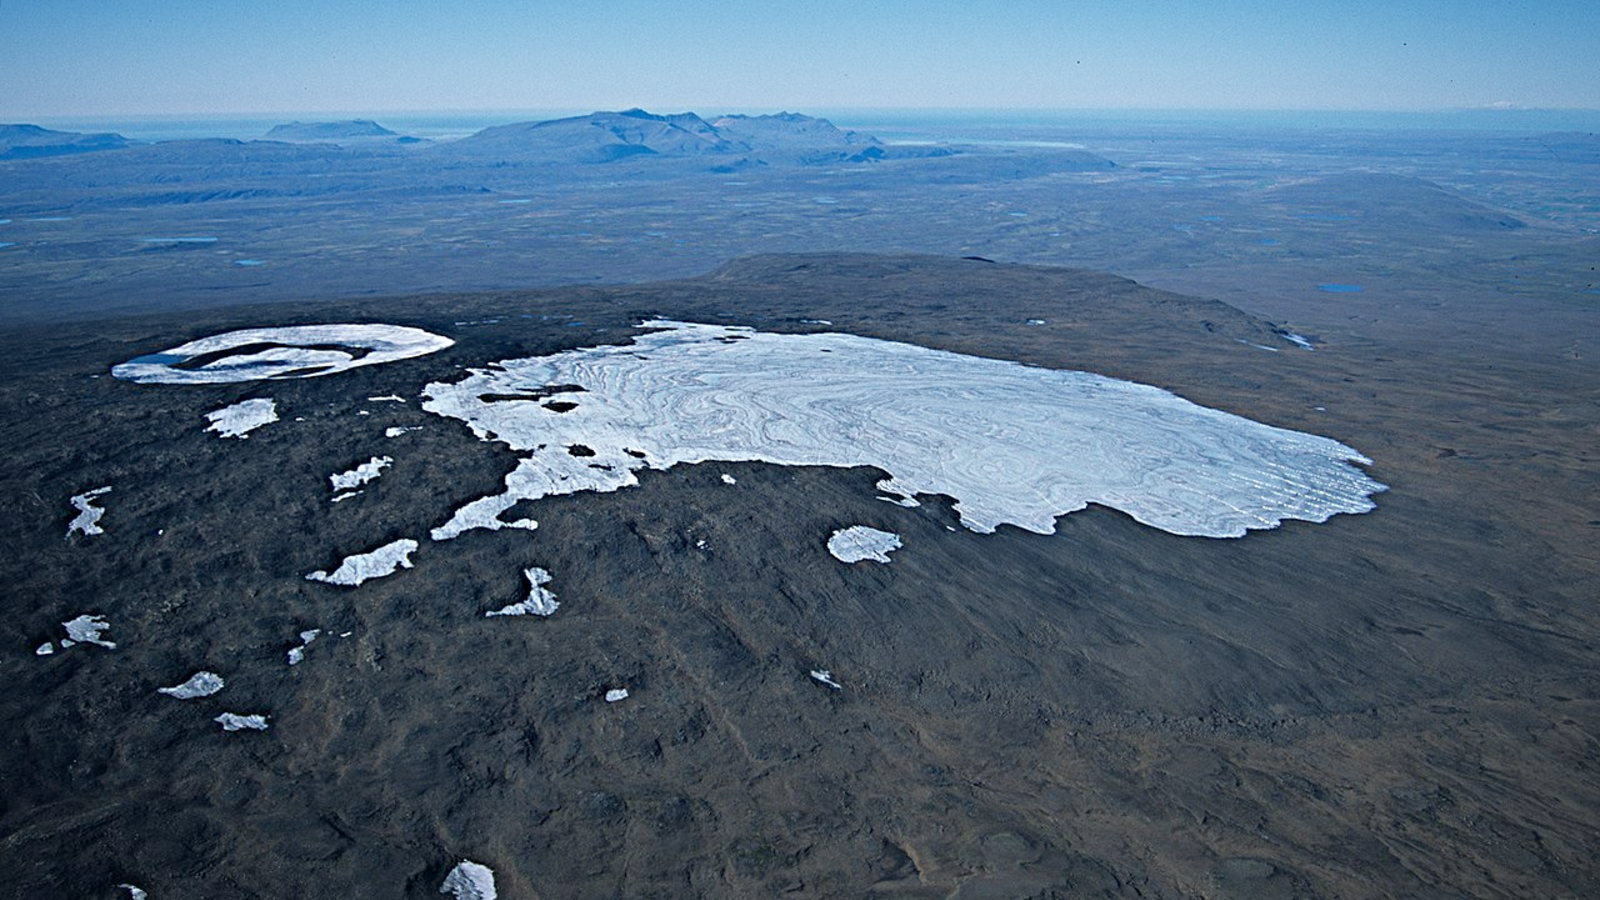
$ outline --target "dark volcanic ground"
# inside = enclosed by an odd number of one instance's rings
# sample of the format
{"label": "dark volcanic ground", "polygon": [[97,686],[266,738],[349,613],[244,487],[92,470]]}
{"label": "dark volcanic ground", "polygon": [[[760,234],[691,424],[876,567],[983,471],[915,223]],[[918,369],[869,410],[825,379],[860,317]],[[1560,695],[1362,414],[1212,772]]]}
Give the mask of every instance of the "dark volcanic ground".
{"label": "dark volcanic ground", "polygon": [[[1242,311],[1090,272],[925,257],[781,256],[742,260],[700,279],[644,285],[255,307],[12,331],[0,337],[4,521],[0,799],[0,896],[115,897],[131,882],[155,897],[429,897],[462,857],[491,866],[502,897],[1589,897],[1600,893],[1596,597],[1600,597],[1600,383],[1592,314],[1529,305],[1515,332],[1388,304],[1383,329],[1328,325],[1308,353]],[[462,502],[497,490],[515,456],[416,405],[365,401],[459,375],[458,366],[627,339],[640,318],[656,315],[791,331],[833,329],[1157,384],[1199,403],[1347,442],[1374,459],[1378,510],[1226,540],[1175,537],[1098,507],[1060,519],[1056,535],[960,530],[945,497],[908,510],[875,500],[878,471],[711,464],[644,474],[638,488],[532,504],[538,531],[476,531],[442,544],[424,538]],[[198,387],[123,384],[104,374],[115,362],[237,327],[337,321],[415,324],[459,341],[435,355],[311,380]],[[413,569],[351,589],[304,581],[304,574],[401,536],[422,539]],[[838,563],[823,546],[832,529],[860,522],[903,537],[890,565]],[[203,412],[249,397],[275,397],[282,419],[237,442],[204,433]],[[524,597],[523,567],[546,567],[563,607],[550,619],[487,619],[481,614]],[[104,614],[117,647],[32,653],[79,613]],[[396,462],[359,497],[330,506],[327,476],[381,454]],[[104,485],[104,536],[64,538],[71,495]],[[228,679],[223,693],[185,703],[154,693],[205,668]],[[222,711],[271,714],[270,731],[226,734],[210,719]],[[325,631],[292,669],[283,656],[307,627]],[[829,668],[845,689],[833,693],[808,678],[810,668]],[[1413,340],[1428,315],[1440,340]],[[394,424],[424,429],[387,440]]]}

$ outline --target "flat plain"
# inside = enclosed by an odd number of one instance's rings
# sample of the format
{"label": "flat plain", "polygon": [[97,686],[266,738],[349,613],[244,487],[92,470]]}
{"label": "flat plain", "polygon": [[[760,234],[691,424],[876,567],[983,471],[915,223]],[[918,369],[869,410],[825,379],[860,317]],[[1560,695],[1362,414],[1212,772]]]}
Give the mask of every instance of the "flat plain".
{"label": "flat plain", "polygon": [[[502,897],[1117,897],[1585,897],[1600,891],[1596,697],[1600,522],[1596,160],[1592,138],[1525,134],[1212,132],[1132,128],[1112,133],[1007,132],[1012,143],[862,160],[647,158],[580,164],[448,153],[449,146],[164,145],[4,163],[0,260],[4,521],[0,892],[114,897],[134,883],[157,897],[432,896],[462,858],[489,866]],[[538,525],[421,542],[409,569],[351,588],[305,580],[350,555],[428,533],[464,503],[499,491],[518,455],[420,407],[420,389],[492,362],[628,341],[654,316],[795,333],[838,332],[1151,384],[1205,406],[1344,442],[1372,459],[1376,510],[1226,539],[1177,537],[1096,505],[1058,520],[1055,533],[971,533],[938,495],[910,508],[879,500],[882,470],[711,462],[642,472],[638,487],[523,503]],[[112,365],[236,328],[340,322],[411,325],[457,341],[435,354],[313,378],[189,386],[137,385],[110,377]],[[838,561],[827,537],[857,524],[899,535],[890,563]],[[206,412],[272,398],[279,418],[237,439],[206,432]],[[561,608],[548,618],[484,616],[528,597],[532,566],[546,571]],[[100,535],[67,534],[75,497],[104,486]],[[328,478],[383,455],[393,464],[336,505]],[[77,615],[103,616],[114,647],[58,644]],[[205,669],[226,678],[220,693],[185,701],[157,693]],[[268,731],[223,732],[221,713],[268,715]]]}

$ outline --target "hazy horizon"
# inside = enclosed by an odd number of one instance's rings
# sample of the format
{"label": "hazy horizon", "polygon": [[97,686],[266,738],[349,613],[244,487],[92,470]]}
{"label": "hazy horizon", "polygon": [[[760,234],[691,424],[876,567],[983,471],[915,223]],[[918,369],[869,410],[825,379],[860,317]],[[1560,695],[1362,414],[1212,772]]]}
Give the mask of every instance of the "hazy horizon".
{"label": "hazy horizon", "polygon": [[493,0],[449,8],[414,3],[321,5],[296,1],[261,9],[194,1],[106,3],[95,0],[13,0],[0,6],[0,40],[10,64],[0,74],[0,120],[147,115],[292,114],[411,110],[788,109],[1381,111],[1424,112],[1489,109],[1600,110],[1600,7],[1566,0],[1513,4],[1410,2],[1383,9],[1347,2],[1302,9],[1246,0],[1204,6],[1167,2],[1138,5],[1017,3],[993,8],[946,2],[732,8],[620,0],[604,15]]}

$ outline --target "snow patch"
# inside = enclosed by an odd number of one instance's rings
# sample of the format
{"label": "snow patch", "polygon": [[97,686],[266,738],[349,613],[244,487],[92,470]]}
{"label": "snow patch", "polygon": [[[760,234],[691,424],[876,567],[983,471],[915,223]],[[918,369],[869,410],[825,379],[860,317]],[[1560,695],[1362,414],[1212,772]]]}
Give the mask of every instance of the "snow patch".
{"label": "snow patch", "polygon": [[291,666],[297,665],[304,660],[305,651],[309,646],[321,633],[321,629],[311,629],[300,632],[299,637],[302,643],[287,652],[287,663]]}
{"label": "snow patch", "polygon": [[496,900],[497,896],[492,870],[480,864],[463,859],[448,875],[438,891],[442,894],[453,894],[455,900]]}
{"label": "snow patch", "polygon": [[55,654],[55,648],[53,642],[48,642],[48,641],[36,648],[35,653],[38,656],[43,656]]}
{"label": "snow patch", "polygon": [[222,713],[212,720],[220,723],[224,731],[232,732],[243,730],[267,730],[269,726],[265,715],[239,715],[232,713]]}
{"label": "snow patch", "polygon": [[814,669],[809,672],[810,677],[814,680],[834,690],[842,690],[842,684],[835,680],[829,670],[821,669]]}
{"label": "snow patch", "polygon": [[402,539],[387,544],[369,552],[345,557],[335,572],[317,571],[304,576],[309,580],[348,586],[357,586],[368,580],[393,574],[400,568],[413,568],[409,555],[419,547],[417,540]]}
{"label": "snow patch", "polygon": [[69,524],[66,533],[69,538],[75,531],[89,536],[103,534],[105,530],[97,524],[106,511],[93,505],[92,500],[111,491],[112,486],[104,486],[74,496],[70,499],[71,505],[80,512]]}
{"label": "snow patch", "polygon": [[131,884],[124,883],[117,885],[117,888],[128,890],[130,900],[147,900],[148,896],[147,892],[136,886]]}
{"label": "snow patch", "polygon": [[870,559],[882,563],[890,563],[888,553],[901,548],[903,544],[897,534],[859,525],[835,531],[830,537],[827,543],[828,550],[834,557],[845,563],[854,563]]}
{"label": "snow patch", "polygon": [[225,684],[223,677],[208,671],[202,671],[196,673],[184,682],[176,686],[159,688],[156,692],[184,700],[213,695],[223,689]]}
{"label": "snow patch", "polygon": [[733,476],[725,473],[720,476],[721,481],[725,484],[729,485],[733,485],[737,483],[736,478]]}
{"label": "snow patch", "polygon": [[379,457],[374,456],[366,463],[360,464],[350,470],[329,476],[334,492],[348,491],[375,480],[382,474],[382,470],[392,465],[393,459],[387,456]]}
{"label": "snow patch", "polygon": [[623,688],[608,690],[603,697],[606,703],[615,703],[628,698],[630,695],[628,690]]}
{"label": "snow patch", "polygon": [[542,616],[549,616],[556,612],[559,606],[554,594],[542,586],[551,582],[551,575],[544,569],[536,567],[524,570],[524,574],[530,584],[529,594],[526,600],[507,606],[495,611],[486,612],[485,617],[535,615]]}
{"label": "snow patch", "polygon": [[109,625],[103,616],[90,615],[86,614],[62,623],[68,634],[68,639],[62,642],[64,647],[77,643],[90,643],[109,649],[115,649],[117,645],[101,638],[105,631],[109,629]]}
{"label": "snow patch", "polygon": [[206,417],[211,423],[206,430],[217,432],[221,437],[246,438],[249,431],[278,420],[274,399],[250,399],[207,413]]}
{"label": "snow patch", "polygon": [[410,432],[422,430],[422,426],[394,426],[386,429],[384,433],[386,438],[395,438]]}

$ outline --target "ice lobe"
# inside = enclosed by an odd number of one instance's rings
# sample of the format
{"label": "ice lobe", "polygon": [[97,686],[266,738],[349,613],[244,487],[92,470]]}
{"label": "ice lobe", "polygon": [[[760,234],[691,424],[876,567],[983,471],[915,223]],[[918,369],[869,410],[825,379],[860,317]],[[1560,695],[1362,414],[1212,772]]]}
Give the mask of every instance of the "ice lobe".
{"label": "ice lobe", "polygon": [[492,870],[480,864],[463,859],[448,875],[438,891],[442,894],[453,894],[456,900],[496,900],[497,896],[495,888]]}
{"label": "ice lobe", "polygon": [[827,543],[828,551],[836,558],[845,563],[854,563],[869,559],[883,563],[890,563],[888,553],[901,548],[902,542],[896,534],[864,526],[854,526],[833,532]]}
{"label": "ice lobe", "polygon": [[332,324],[246,329],[207,337],[115,366],[110,372],[114,377],[138,383],[201,384],[240,382],[260,379],[312,377],[429,354],[453,345],[454,340],[416,328],[383,324]]}
{"label": "ice lobe", "polygon": [[222,437],[228,437],[244,439],[249,432],[263,425],[278,421],[275,403],[273,399],[250,399],[207,413],[206,417],[211,423],[206,430],[215,431]]}
{"label": "ice lobe", "polygon": [[106,511],[102,508],[97,507],[92,504],[93,499],[112,491],[112,486],[104,486],[72,497],[70,503],[80,512],[67,527],[68,538],[75,532],[82,533],[89,536],[103,534],[105,530],[97,524]]}
{"label": "ice lobe", "polygon": [[209,696],[223,690],[224,680],[215,673],[201,670],[181,684],[171,687],[158,688],[158,693],[181,699],[190,699]]}
{"label": "ice lobe", "polygon": [[350,470],[329,476],[333,491],[348,491],[377,479],[385,468],[393,464],[392,457],[372,457],[368,462],[360,464]]}
{"label": "ice lobe", "polygon": [[319,571],[308,574],[305,579],[347,586],[356,586],[370,579],[382,577],[392,574],[400,568],[413,568],[409,555],[419,547],[418,542],[410,539],[401,539],[382,546],[369,552],[345,557],[335,572]]}
{"label": "ice lobe", "polygon": [[544,569],[536,567],[524,570],[524,574],[530,584],[529,594],[526,600],[484,614],[488,617],[535,615],[548,617],[556,612],[559,606],[554,594],[542,586],[551,581],[551,575]]}
{"label": "ice lobe", "polygon": [[[636,470],[710,461],[759,461],[787,465],[874,466],[892,473],[878,488],[892,495],[944,494],[954,497],[963,525],[985,534],[1004,524],[1051,534],[1055,518],[1095,503],[1120,510],[1147,525],[1182,535],[1235,537],[1292,519],[1320,522],[1335,514],[1366,512],[1382,486],[1354,465],[1371,463],[1356,450],[1328,438],[1282,429],[1197,405],[1158,388],[1077,371],[1053,370],[838,333],[768,334],[749,329],[656,320],[630,345],[577,349],[543,357],[502,361],[453,383],[429,383],[423,409],[465,422],[480,438],[499,441],[524,454],[501,493],[466,505],[434,537],[442,540],[470,527],[487,527],[519,500],[633,486]],[[554,409],[535,398],[560,386],[581,386],[575,401]]]}

